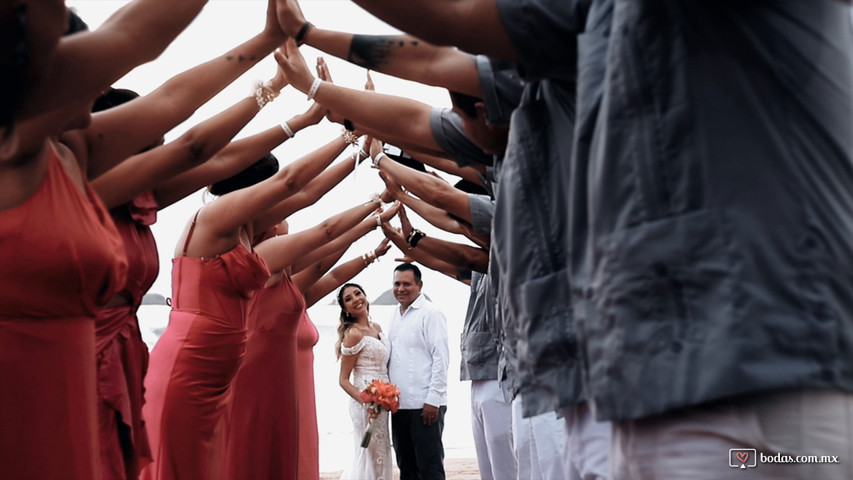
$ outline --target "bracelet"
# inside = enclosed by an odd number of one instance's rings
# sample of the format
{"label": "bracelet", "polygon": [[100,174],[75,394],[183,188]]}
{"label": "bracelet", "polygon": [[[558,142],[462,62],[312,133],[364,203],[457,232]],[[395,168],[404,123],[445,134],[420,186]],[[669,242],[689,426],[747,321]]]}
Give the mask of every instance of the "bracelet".
{"label": "bracelet", "polygon": [[254,96],[260,110],[267,104],[279,96],[279,92],[274,90],[270,81],[260,82],[255,84]]}
{"label": "bracelet", "polygon": [[351,131],[343,127],[341,130],[342,137],[347,144],[355,146],[358,142],[358,137]]}
{"label": "bracelet", "polygon": [[293,138],[295,135],[295,133],[286,121],[285,121],[280,124],[280,125],[282,129],[286,134],[289,138]]}
{"label": "bracelet", "polygon": [[306,21],[302,26],[294,38],[295,42],[299,45],[303,43],[304,38],[310,28],[314,27],[312,23]]}
{"label": "bracelet", "polygon": [[382,158],[388,156],[383,152],[381,152],[375,156],[372,160],[372,166],[375,168],[379,168],[379,163]]}
{"label": "bracelet", "polygon": [[426,236],[425,233],[417,229],[413,229],[409,235],[406,240],[410,247],[411,248],[416,248],[417,244],[422,238]]}
{"label": "bracelet", "polygon": [[307,99],[309,100],[313,100],[319,88],[323,81],[319,78],[315,78],[307,94]]}
{"label": "bracelet", "polygon": [[378,215],[374,215],[375,220],[376,224],[376,226],[381,226],[382,223],[380,215],[376,214]]}
{"label": "bracelet", "polygon": [[348,119],[344,119],[343,123],[343,127],[347,130],[351,132],[355,130],[353,123]]}

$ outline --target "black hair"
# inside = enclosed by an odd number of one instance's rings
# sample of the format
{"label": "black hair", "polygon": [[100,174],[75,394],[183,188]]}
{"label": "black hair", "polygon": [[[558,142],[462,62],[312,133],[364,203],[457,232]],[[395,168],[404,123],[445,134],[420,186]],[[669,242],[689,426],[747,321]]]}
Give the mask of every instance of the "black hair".
{"label": "black hair", "polygon": [[488,195],[488,191],[481,185],[464,179],[459,180],[454,186],[454,187],[466,193],[478,195]]}
{"label": "black hair", "polygon": [[21,3],[12,7],[4,1],[0,29],[0,83],[0,127],[5,129],[4,138],[10,136],[14,127],[15,114],[25,96],[28,85],[26,78],[27,71],[30,61],[30,56],[28,40],[28,26],[27,3]]}
{"label": "black hair", "polygon": [[345,283],[339,290],[337,296],[338,303],[341,309],[339,325],[337,326],[338,340],[336,341],[335,348],[337,358],[340,358],[341,354],[341,347],[346,332],[350,327],[356,323],[357,319],[346,311],[344,304],[343,296],[345,289],[353,287],[359,289],[365,295],[364,289],[360,285],[353,283]]}
{"label": "black hair", "polygon": [[139,97],[139,94],[134,91],[126,89],[120,89],[110,88],[99,96],[95,101],[92,108],[93,113],[110,109],[126,103]]}
{"label": "black hair", "polygon": [[89,31],[89,26],[77,14],[74,9],[68,9],[68,27],[65,33],[66,36],[82,32]]}
{"label": "black hair", "polygon": [[483,102],[483,100],[479,98],[462,93],[453,91],[449,91],[452,104],[472,119],[477,117],[478,115],[475,104],[479,102]]}
{"label": "black hair", "polygon": [[212,184],[209,188],[210,193],[219,196],[254,185],[271,177],[279,170],[279,163],[276,157],[272,153],[268,153],[252,165],[236,175]]}
{"label": "black hair", "polygon": [[416,282],[421,282],[422,278],[420,269],[415,265],[411,263],[401,263],[393,270],[396,272],[411,271],[415,278]]}

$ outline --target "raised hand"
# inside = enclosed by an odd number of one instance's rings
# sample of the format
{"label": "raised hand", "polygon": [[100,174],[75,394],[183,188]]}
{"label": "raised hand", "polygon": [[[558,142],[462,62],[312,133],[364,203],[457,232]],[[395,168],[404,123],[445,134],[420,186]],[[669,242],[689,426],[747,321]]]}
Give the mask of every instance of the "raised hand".
{"label": "raised hand", "polygon": [[277,20],[281,28],[289,37],[294,38],[302,27],[307,22],[297,0],[274,0],[276,5]]}
{"label": "raised hand", "polygon": [[304,58],[297,47],[294,39],[290,36],[279,50],[274,53],[274,57],[281,69],[290,81],[291,85],[298,90],[304,93],[308,92],[314,80],[314,76],[311,73]]}
{"label": "raised hand", "polygon": [[264,30],[269,33],[278,36],[283,40],[286,36],[278,21],[277,14],[277,4],[278,0],[268,0],[268,6],[266,14],[266,21]]}
{"label": "raised hand", "polygon": [[386,254],[390,250],[391,244],[389,238],[383,238],[379,244],[374,250],[377,259],[382,256]]}
{"label": "raised hand", "polygon": [[367,78],[364,89],[367,91],[375,91],[375,86],[372,79],[370,73],[370,69],[369,71],[368,69],[366,74]]}
{"label": "raised hand", "polygon": [[380,178],[385,182],[386,187],[385,191],[394,199],[399,199],[403,195],[405,195],[405,193],[399,183],[398,183],[384,172],[380,171],[379,174]]}

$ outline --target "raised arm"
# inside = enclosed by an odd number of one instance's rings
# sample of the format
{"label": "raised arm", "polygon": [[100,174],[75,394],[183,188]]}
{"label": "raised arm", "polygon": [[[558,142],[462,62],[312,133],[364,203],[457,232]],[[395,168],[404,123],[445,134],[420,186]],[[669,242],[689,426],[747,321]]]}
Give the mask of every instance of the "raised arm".
{"label": "raised arm", "polygon": [[[292,264],[300,259],[307,262],[313,262],[329,255],[341,246],[334,243],[335,239],[352,229],[354,234],[360,237],[377,226],[376,222],[373,218],[362,220],[379,206],[379,201],[371,201],[352,208],[333,217],[310,229],[297,233],[271,238],[257,245],[256,250],[265,261],[271,271],[278,271]],[[396,214],[396,209],[390,209],[382,214],[387,218],[391,215]],[[393,214],[388,213],[393,210]]]}
{"label": "raised arm", "polygon": [[[357,4],[377,17],[403,31],[438,45],[455,45],[469,52],[482,53],[499,58],[515,59],[517,54],[501,19],[496,0],[416,0],[401,2],[391,2],[387,0],[352,0]],[[294,36],[299,32],[292,27],[297,23],[287,18],[296,16],[304,22],[297,0],[279,0],[279,20],[290,36]]]}
{"label": "raised arm", "polygon": [[37,85],[33,95],[28,95],[17,114],[17,119],[24,119],[86,99],[94,100],[101,92],[138,65],[154,60],[196,16],[208,0],[184,0],[177,2],[165,2],[161,0],[133,0],[115,13],[97,30],[64,37],[60,41],[54,58],[54,62],[44,81]]}
{"label": "raised arm", "polygon": [[415,261],[433,270],[466,284],[470,284],[470,273],[464,275],[464,271],[440,259],[434,257],[423,250],[411,249],[400,229],[394,227],[387,222],[382,224],[382,229],[387,238],[407,257],[402,261]]}
{"label": "raised arm", "polygon": [[[112,208],[129,201],[144,191],[155,189],[155,198],[161,200],[165,196],[171,196],[175,201],[213,181],[191,185],[195,188],[176,188],[166,191],[154,187],[185,171],[204,163],[225,146],[259,111],[259,105],[256,97],[252,95],[219,114],[193,127],[176,140],[166,145],[149,150],[124,161],[93,181],[92,184],[107,207]],[[269,95],[276,94],[287,84],[283,75],[278,75],[269,82]],[[170,201],[158,204],[160,210],[174,202]],[[225,178],[239,171],[220,177]],[[198,171],[192,177],[199,178]]]}
{"label": "raised arm", "polygon": [[406,98],[346,88],[324,82],[312,90],[315,79],[309,70],[302,56],[292,39],[286,42],[284,48],[275,53],[275,57],[294,87],[306,94],[313,90],[313,98],[338,115],[348,119],[357,124],[360,129],[379,138],[397,143],[402,142],[415,145],[427,151],[441,153],[441,148],[435,141],[429,121],[432,108],[428,105]]}
{"label": "raised arm", "polygon": [[401,207],[398,214],[401,221],[402,231],[411,250],[419,248],[432,256],[440,259],[458,268],[486,273],[488,268],[489,256],[488,252],[484,249],[431,237],[417,230],[413,229],[405,213],[405,208]]}
{"label": "raised arm", "polygon": [[[230,143],[215,154],[212,158],[201,165],[156,185],[153,190],[160,210],[172,204],[203,187],[234,175],[242,171],[268,152],[290,139],[290,134],[278,125],[251,137]],[[321,122],[325,110],[318,104],[314,103],[303,113],[290,118],[287,123],[294,133]]]}
{"label": "raised arm", "polygon": [[[397,77],[468,94],[474,96],[483,97],[474,57],[453,47],[444,47],[433,45],[410,35],[362,35],[333,31],[313,26],[308,28],[302,37],[304,43],[330,54],[365,68]],[[279,15],[283,22],[283,30],[299,33],[306,20],[300,11],[293,11],[294,3],[284,2],[279,5]]]}
{"label": "raised arm", "polygon": [[307,305],[313,305],[332,291],[356,276],[373,262],[389,250],[390,244],[387,239],[383,239],[379,246],[372,251],[355,258],[336,267],[330,272],[322,276],[319,280],[315,280],[311,285],[306,288],[300,287],[304,293]]}
{"label": "raised arm", "polygon": [[[129,156],[136,153],[191,116],[195,110],[265,57],[284,40],[283,33],[268,21],[264,31],[224,54],[174,77],[150,94],[115,108],[93,115],[91,126],[84,129],[88,176],[94,178]],[[170,2],[177,5],[184,2]]]}

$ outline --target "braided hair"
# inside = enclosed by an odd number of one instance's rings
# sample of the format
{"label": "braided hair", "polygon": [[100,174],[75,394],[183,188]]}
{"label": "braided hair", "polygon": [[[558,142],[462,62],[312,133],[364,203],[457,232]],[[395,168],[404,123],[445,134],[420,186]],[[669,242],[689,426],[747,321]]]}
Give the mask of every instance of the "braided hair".
{"label": "braided hair", "polygon": [[336,341],[335,348],[336,356],[339,360],[341,356],[341,348],[346,331],[356,323],[357,319],[346,311],[344,304],[343,296],[346,289],[352,287],[359,289],[364,295],[364,290],[360,285],[353,283],[345,283],[339,290],[336,298],[341,309],[339,325],[337,326],[338,340]]}

